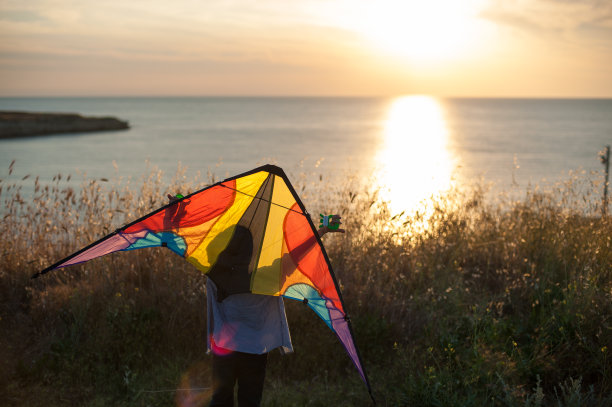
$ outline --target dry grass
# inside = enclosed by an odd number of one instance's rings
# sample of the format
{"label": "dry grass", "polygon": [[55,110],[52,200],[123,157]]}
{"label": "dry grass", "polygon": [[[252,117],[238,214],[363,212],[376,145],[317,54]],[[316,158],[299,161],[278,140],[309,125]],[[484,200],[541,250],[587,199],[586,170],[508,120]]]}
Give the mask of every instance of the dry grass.
{"label": "dry grass", "polygon": [[[376,397],[384,405],[606,405],[612,392],[611,358],[612,344],[612,219],[600,217],[594,198],[600,186],[576,176],[547,194],[534,188],[519,199],[492,198],[482,189],[454,191],[426,202],[427,208],[417,213],[393,215],[376,193],[353,184],[323,193],[325,182],[300,174],[291,176],[309,208],[342,213],[348,235],[326,237],[326,246],[339,279]],[[189,192],[215,180],[212,174],[189,180],[181,168],[168,186],[158,170],[137,182],[125,179],[76,181],[58,174],[49,185],[31,178],[12,183],[0,182],[0,198],[3,202],[0,271],[0,358],[6,363],[0,374],[0,392],[9,405],[167,405],[173,402],[201,405],[207,393],[146,392],[150,390],[208,386],[207,358],[204,354],[205,316],[204,277],[182,259],[163,249],[114,254],[32,280],[29,276],[79,248],[165,203],[166,193]],[[289,357],[271,356],[265,399],[267,405],[367,405],[368,395],[339,344],[322,322],[300,304],[286,301],[296,354]]]}

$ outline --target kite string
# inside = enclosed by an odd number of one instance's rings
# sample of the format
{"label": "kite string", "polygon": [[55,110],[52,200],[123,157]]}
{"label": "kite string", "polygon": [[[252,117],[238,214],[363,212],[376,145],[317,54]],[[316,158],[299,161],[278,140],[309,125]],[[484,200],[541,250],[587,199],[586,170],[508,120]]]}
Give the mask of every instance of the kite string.
{"label": "kite string", "polygon": [[140,393],[158,393],[168,392],[189,391],[201,391],[208,390],[211,388],[209,387],[201,387],[199,388],[189,388],[169,389],[149,390],[141,390]]}
{"label": "kite string", "polygon": [[[270,242],[269,243],[268,245],[264,246],[262,244],[261,250],[265,250],[270,248],[270,247],[274,246],[284,239],[284,238],[282,235],[281,237],[277,239]],[[308,224],[295,228],[292,230],[301,231],[310,227],[309,226]]]}
{"label": "kite string", "polygon": [[308,215],[308,212],[303,213],[299,211],[287,207],[263,198],[252,195],[239,190],[235,188],[232,188],[222,183],[219,185],[229,189],[240,193],[255,199],[261,200],[280,207],[297,213],[305,216]]}

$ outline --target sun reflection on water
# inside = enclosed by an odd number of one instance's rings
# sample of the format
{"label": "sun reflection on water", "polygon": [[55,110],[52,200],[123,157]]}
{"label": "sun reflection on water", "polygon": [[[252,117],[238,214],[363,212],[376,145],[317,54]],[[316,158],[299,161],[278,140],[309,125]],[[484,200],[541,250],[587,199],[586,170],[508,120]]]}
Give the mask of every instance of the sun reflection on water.
{"label": "sun reflection on water", "polygon": [[452,174],[453,162],[448,145],[448,133],[442,107],[436,99],[426,96],[406,96],[395,99],[390,106],[384,129],[384,141],[381,149],[377,155],[377,162],[380,169],[377,176],[377,182],[381,190],[382,198],[387,201],[392,212],[396,214],[403,212],[409,213],[422,208],[423,201],[452,187]]}

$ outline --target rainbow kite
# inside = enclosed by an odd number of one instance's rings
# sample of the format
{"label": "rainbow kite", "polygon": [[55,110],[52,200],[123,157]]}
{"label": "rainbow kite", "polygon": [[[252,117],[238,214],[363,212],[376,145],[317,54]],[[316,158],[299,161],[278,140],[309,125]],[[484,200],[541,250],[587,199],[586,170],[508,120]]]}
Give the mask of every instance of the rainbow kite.
{"label": "rainbow kite", "polygon": [[215,184],[177,200],[121,228],[34,275],[33,278],[55,269],[77,264],[114,252],[153,247],[166,247],[184,258],[214,281],[222,296],[240,293],[251,293],[286,297],[304,302],[320,316],[341,341],[371,394],[371,389],[353,338],[352,330],[330,262],[313,223],[283,170],[273,165],[265,165]]}

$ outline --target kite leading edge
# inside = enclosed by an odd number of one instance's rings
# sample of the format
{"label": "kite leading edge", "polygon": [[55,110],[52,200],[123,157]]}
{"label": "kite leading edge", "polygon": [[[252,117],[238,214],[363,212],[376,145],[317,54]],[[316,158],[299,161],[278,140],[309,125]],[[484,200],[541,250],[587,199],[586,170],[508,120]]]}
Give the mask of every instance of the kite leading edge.
{"label": "kite leading edge", "polygon": [[[52,270],[81,263],[110,253],[150,247],[166,247],[184,258],[213,280],[223,295],[246,293],[280,296],[305,302],[337,336],[352,360],[373,399],[370,385],[357,348],[351,326],[331,264],[312,221],[299,197],[282,169],[273,165],[265,165],[204,188],[170,203],[121,228],[32,276],[35,278]],[[235,250],[244,236],[246,230],[252,243],[250,252]],[[233,267],[222,267],[228,257],[232,257]],[[236,267],[236,255],[240,266]]]}

